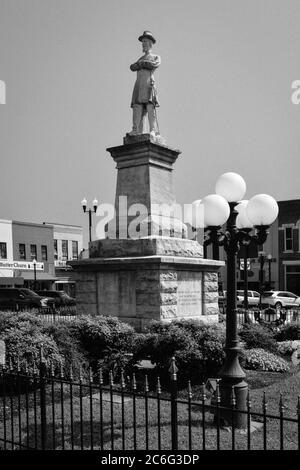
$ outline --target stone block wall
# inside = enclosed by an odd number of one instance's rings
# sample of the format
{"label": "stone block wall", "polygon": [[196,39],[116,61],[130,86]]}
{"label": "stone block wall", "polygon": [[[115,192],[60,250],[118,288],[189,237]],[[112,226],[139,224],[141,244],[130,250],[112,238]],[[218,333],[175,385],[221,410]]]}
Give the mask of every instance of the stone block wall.
{"label": "stone block wall", "polygon": [[208,316],[217,315],[219,314],[218,299],[218,275],[215,271],[214,273],[210,272],[203,272],[203,294],[204,300],[203,305],[204,309],[203,314]]}
{"label": "stone block wall", "polygon": [[204,269],[195,269],[194,264],[181,266],[172,258],[167,263],[155,262],[150,257],[145,261],[139,260],[137,265],[123,262],[116,266],[116,259],[111,266],[88,272],[76,270],[77,284],[77,302],[79,314],[108,315],[117,317],[122,321],[129,323],[138,330],[143,330],[152,320],[159,320],[167,322],[178,319],[191,319],[199,321],[212,322],[218,321],[218,278],[217,271],[211,272]]}

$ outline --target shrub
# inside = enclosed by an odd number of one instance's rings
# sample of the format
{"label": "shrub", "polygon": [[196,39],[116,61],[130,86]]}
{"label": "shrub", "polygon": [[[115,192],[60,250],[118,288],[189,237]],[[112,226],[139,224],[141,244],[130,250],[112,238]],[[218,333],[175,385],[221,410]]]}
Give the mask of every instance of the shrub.
{"label": "shrub", "polygon": [[294,351],[293,345],[293,341],[289,340],[285,341],[282,341],[277,343],[277,347],[278,351],[281,355],[292,355],[292,354]]}
{"label": "shrub", "polygon": [[296,323],[289,323],[291,324],[282,325],[276,335],[276,340],[278,341],[295,340],[300,339],[300,326]]}
{"label": "shrub", "polygon": [[64,359],[64,372],[66,377],[70,378],[71,367],[74,378],[79,378],[80,369],[83,376],[86,375],[86,370],[88,367],[88,360],[87,355],[81,346],[78,338],[77,338],[69,324],[61,323],[55,323],[47,325],[43,325],[42,332],[54,340],[58,348],[59,352]]}
{"label": "shrub", "polygon": [[284,359],[279,357],[272,353],[260,348],[256,348],[258,349],[244,350],[241,355],[240,360],[242,365],[245,369],[256,370],[260,370],[274,372],[285,372],[289,370],[289,367],[287,363]]}
{"label": "shrub", "polygon": [[273,331],[267,327],[257,324],[245,324],[241,330],[239,331],[239,335],[241,339],[244,343],[246,348],[249,349],[257,348],[266,350],[272,352],[276,352],[277,349]]}
{"label": "shrub", "polygon": [[225,331],[223,326],[219,325],[207,325],[199,322],[191,321],[175,321],[169,324],[158,322],[154,322],[150,327],[148,333],[143,335],[142,340],[138,340],[135,345],[134,352],[134,360],[139,360],[148,356],[163,374],[168,377],[168,371],[172,356],[176,356],[176,362],[179,369],[178,377],[182,380],[190,379],[196,382],[202,381],[206,376],[216,374],[223,363],[224,357]]}
{"label": "shrub", "polygon": [[38,365],[40,358],[40,351],[42,350],[44,359],[48,367],[52,364],[57,367],[63,361],[63,357],[59,352],[59,350],[54,340],[47,335],[42,333],[36,328],[26,322],[24,322],[22,326],[12,327],[6,330],[0,334],[0,339],[5,341],[7,355],[14,363],[18,360],[21,367],[25,367],[26,364],[32,370],[34,361]]}
{"label": "shrub", "polygon": [[134,329],[129,325],[120,321],[114,317],[106,317],[102,316],[92,317],[82,316],[77,319],[69,326],[71,334],[78,342],[81,349],[85,351],[86,356],[91,366],[96,370],[100,364],[106,369],[112,369],[115,373],[126,365],[128,361],[126,354],[131,353],[136,335]]}
{"label": "shrub", "polygon": [[20,327],[25,324],[30,325],[34,328],[34,326],[37,330],[42,327],[43,323],[35,314],[24,312],[20,313],[12,312],[0,312],[0,334],[7,330],[11,328]]}

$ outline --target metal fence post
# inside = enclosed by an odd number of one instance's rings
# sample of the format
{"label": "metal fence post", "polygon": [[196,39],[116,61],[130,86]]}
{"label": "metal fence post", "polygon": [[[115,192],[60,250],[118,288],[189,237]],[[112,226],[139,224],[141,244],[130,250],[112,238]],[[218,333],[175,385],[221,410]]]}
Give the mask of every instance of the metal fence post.
{"label": "metal fence post", "polygon": [[47,384],[46,375],[47,369],[43,354],[42,347],[40,350],[40,365],[39,369],[40,375],[40,405],[41,427],[41,446],[42,450],[45,450],[47,445],[47,423],[46,412],[47,414],[46,405],[46,382]]}
{"label": "metal fence post", "polygon": [[177,417],[178,419],[177,412],[177,373],[178,369],[176,365],[175,357],[172,357],[170,366],[169,370],[171,381],[171,428],[172,450],[178,450],[178,426]]}

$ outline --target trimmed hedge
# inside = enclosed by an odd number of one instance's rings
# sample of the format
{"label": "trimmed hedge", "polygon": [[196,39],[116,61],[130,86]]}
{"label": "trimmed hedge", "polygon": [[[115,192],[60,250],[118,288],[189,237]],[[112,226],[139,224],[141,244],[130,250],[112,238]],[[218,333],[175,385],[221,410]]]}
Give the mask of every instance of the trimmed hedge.
{"label": "trimmed hedge", "polygon": [[259,324],[245,324],[241,330],[239,331],[239,335],[244,344],[246,349],[263,349],[275,353],[277,352],[277,346],[273,330],[263,325]]}

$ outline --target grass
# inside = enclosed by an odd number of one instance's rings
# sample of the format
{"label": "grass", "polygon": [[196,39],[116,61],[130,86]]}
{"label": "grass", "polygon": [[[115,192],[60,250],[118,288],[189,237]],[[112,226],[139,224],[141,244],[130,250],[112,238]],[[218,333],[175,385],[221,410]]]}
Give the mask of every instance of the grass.
{"label": "grass", "polygon": [[[110,401],[103,401],[103,417],[102,421],[97,387],[93,391],[93,397],[90,401],[89,389],[84,387],[82,402],[78,394],[78,387],[74,386],[73,409],[71,406],[69,386],[56,384],[53,391],[49,385],[47,391],[47,440],[49,448],[53,448],[53,435],[55,435],[55,449],[63,449],[79,449],[100,449],[102,444],[104,449],[112,449],[112,436],[115,450],[128,449],[134,449],[134,438],[138,449],[158,449],[159,429],[160,429],[161,450],[169,450],[171,439],[170,414],[170,403],[162,398],[160,404],[160,428],[158,425],[158,411],[156,398],[148,398],[147,412],[148,416],[148,426],[146,426],[146,415],[145,398],[136,397],[136,436],[133,424],[133,399],[126,400],[122,416],[122,405],[116,402],[111,405]],[[251,411],[261,412],[263,389],[266,393],[268,413],[279,416],[279,398],[281,392],[284,400],[284,416],[297,418],[297,398],[300,388],[300,375],[299,368],[284,374],[253,371],[247,371],[247,380],[251,388]],[[6,398],[6,438],[10,439],[13,432],[14,440],[33,447],[40,446],[40,418],[38,413],[36,426],[34,422],[34,395],[32,391],[29,400],[29,413],[25,413],[25,394],[20,397],[21,411],[18,415],[18,397]],[[196,404],[191,407],[190,419],[192,434],[192,449],[198,450],[203,448],[203,429],[205,433],[205,448],[210,449],[217,449],[217,431],[213,421],[213,417],[209,412],[205,412],[205,426],[204,426],[201,406]],[[178,403],[178,426],[179,448],[185,450],[189,448],[189,418],[187,404]],[[223,429],[220,432],[220,449],[231,449],[234,436],[236,449],[247,449],[247,434],[236,433]],[[267,418],[267,449],[279,449],[280,443],[279,420]],[[296,449],[298,445],[297,423],[285,421],[283,427],[284,449]],[[263,428],[251,434],[251,449],[263,449]],[[3,399],[0,403],[0,421],[2,425],[0,431],[0,438],[3,438]],[[193,400],[198,401],[200,394],[200,387],[193,387]],[[185,389],[179,392],[179,401],[187,398]],[[39,389],[36,393],[37,410],[39,402]],[[62,394],[64,404],[63,415],[61,404]],[[124,422],[124,434],[122,426],[122,418]],[[105,398],[110,399],[106,391]],[[263,420],[254,416],[254,420]],[[12,418],[10,409],[14,410]],[[55,418],[53,427],[53,411]],[[52,407],[52,397],[55,405]]]}

